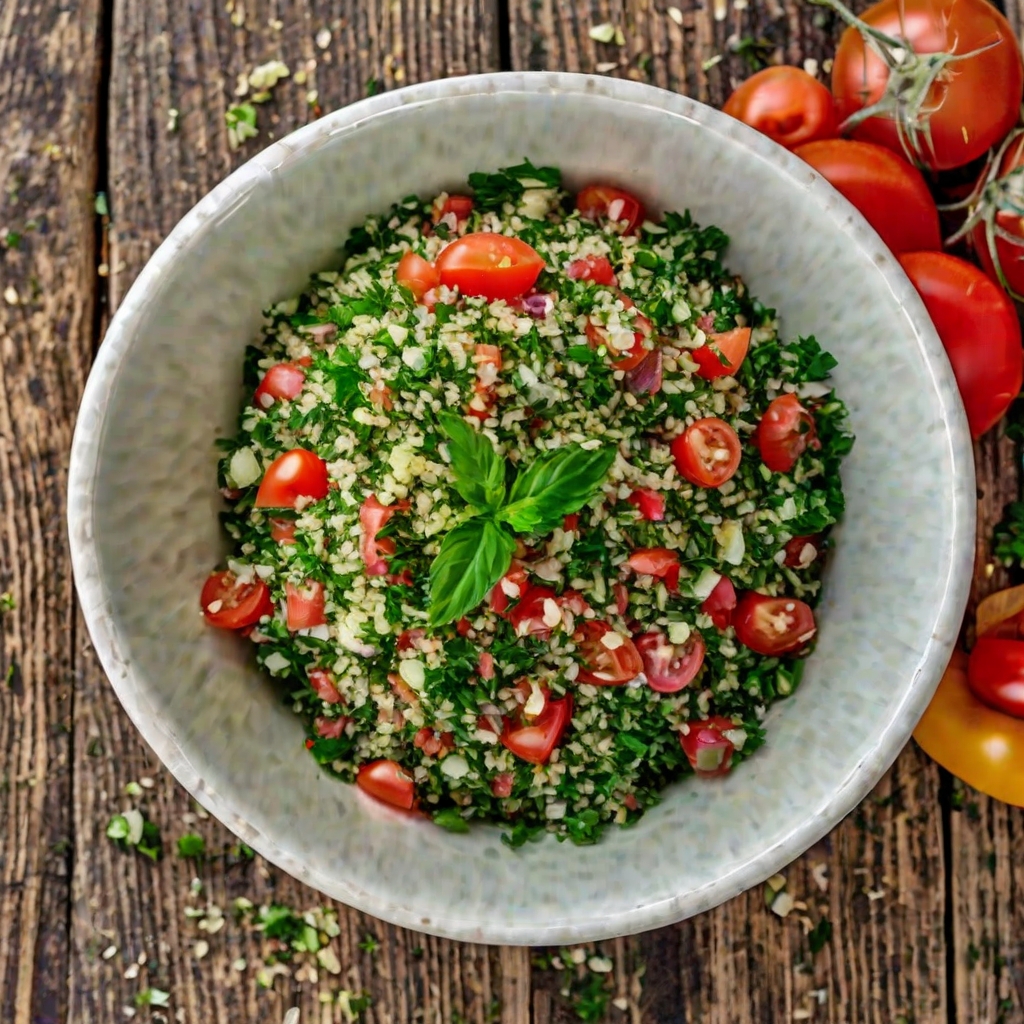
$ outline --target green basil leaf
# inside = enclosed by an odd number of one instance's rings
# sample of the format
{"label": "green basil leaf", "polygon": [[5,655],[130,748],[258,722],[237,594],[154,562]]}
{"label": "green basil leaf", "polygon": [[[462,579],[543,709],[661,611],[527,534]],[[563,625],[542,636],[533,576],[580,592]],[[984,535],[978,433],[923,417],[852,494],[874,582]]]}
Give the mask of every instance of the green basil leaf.
{"label": "green basil leaf", "polygon": [[547,532],[559,525],[565,516],[578,512],[595,494],[600,487],[615,457],[615,448],[611,446],[588,451],[574,444],[542,455],[517,477],[511,489],[508,503],[499,514],[499,518],[518,532]]}
{"label": "green basil leaf", "polygon": [[429,619],[432,626],[439,626],[460,618],[479,605],[486,595],[508,570],[515,548],[515,539],[494,520],[477,518],[464,523],[449,532],[431,566]]}
{"label": "green basil leaf", "polygon": [[467,503],[483,510],[493,511],[500,507],[505,497],[504,460],[499,457],[489,439],[455,414],[443,412],[438,416],[439,425],[448,439],[448,446],[456,490]]}

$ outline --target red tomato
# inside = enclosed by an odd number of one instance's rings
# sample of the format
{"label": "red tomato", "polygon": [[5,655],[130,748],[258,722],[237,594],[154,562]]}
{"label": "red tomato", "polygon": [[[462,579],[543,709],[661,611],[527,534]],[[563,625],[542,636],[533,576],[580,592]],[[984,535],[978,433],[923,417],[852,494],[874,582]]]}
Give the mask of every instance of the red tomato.
{"label": "red tomato", "polygon": [[617,282],[613,267],[606,257],[592,255],[579,259],[573,260],[569,265],[566,272],[570,279],[586,280],[602,285],[614,286]]}
{"label": "red tomato", "polygon": [[[551,588],[526,583],[520,585],[520,598],[518,603],[508,614],[509,620],[517,636],[534,636],[540,639],[546,639],[550,636],[554,627],[544,622],[545,604],[548,600],[558,603],[555,593]],[[560,618],[556,625],[562,623]]]}
{"label": "red tomato", "polygon": [[514,782],[514,776],[510,773],[500,773],[491,780],[490,786],[492,795],[498,798],[506,798],[511,796]]}
{"label": "red tomato", "polygon": [[329,484],[326,462],[313,452],[300,448],[296,448],[278,457],[266,471],[257,493],[254,505],[259,508],[294,508],[299,498],[323,499],[327,495]]}
{"label": "red tomato", "polygon": [[576,208],[584,218],[596,221],[607,219],[613,222],[624,224],[623,230],[624,234],[634,234],[645,218],[644,207],[638,198],[626,191],[610,185],[594,184],[582,189],[576,199]]}
{"label": "red tomato", "polygon": [[827,87],[800,68],[783,65],[766,68],[750,77],[733,92],[723,107],[724,112],[754,128],[784,147],[791,149],[808,142],[837,137],[838,128],[833,98]]}
{"label": "red tomato", "polygon": [[279,363],[269,368],[254,393],[254,403],[257,407],[267,409],[277,400],[292,400],[300,394],[305,382],[305,373],[301,367],[292,363]]}
{"label": "red tomato", "polygon": [[737,596],[734,586],[728,577],[722,575],[711,594],[701,603],[701,611],[710,616],[716,628],[723,631],[732,624],[733,614],[737,604]]}
{"label": "red tomato", "polygon": [[978,184],[982,190],[971,209],[970,220],[974,225],[971,235],[972,246],[982,266],[993,280],[997,281],[1020,301],[1024,293],[1024,219],[1020,216],[1019,184],[1024,171],[1024,132],[1018,130],[1004,143],[998,163],[991,168],[991,179]]}
{"label": "red tomato", "polygon": [[358,770],[356,782],[361,789],[378,800],[396,807],[408,810],[412,808],[415,797],[414,780],[402,766],[393,760],[381,759],[362,765]]}
{"label": "red tomato", "polygon": [[559,700],[547,701],[543,712],[529,724],[518,724],[506,717],[499,741],[516,756],[532,764],[542,765],[547,763],[555,747],[559,744],[571,718],[573,704],[571,694]]}
{"label": "red tomato", "polygon": [[635,572],[662,578],[666,577],[673,569],[678,569],[679,565],[678,553],[662,547],[642,548],[634,550],[628,559],[627,563]]}
{"label": "red tomato", "polygon": [[[386,575],[389,569],[387,561],[381,556],[381,552],[393,553],[393,545],[388,545],[385,540],[378,540],[377,535],[396,511],[406,511],[409,507],[409,501],[402,501],[386,506],[380,503],[375,494],[371,494],[364,501],[360,508],[360,522],[362,534],[361,547],[361,555],[368,575]],[[385,550],[390,546],[391,551]]]}
{"label": "red tomato", "polygon": [[271,538],[279,544],[292,544],[296,543],[295,539],[296,525],[295,520],[282,519],[278,518],[270,518],[271,532]]}
{"label": "red tomato", "polygon": [[413,741],[414,747],[423,751],[425,755],[431,757],[444,756],[455,748],[455,740],[453,734],[449,732],[439,731],[429,727],[424,727],[417,731]]}
{"label": "red tomato", "polygon": [[[490,599],[490,610],[503,616],[512,600],[517,600],[524,595],[527,584],[526,570],[516,563],[513,563],[513,567],[492,589]],[[513,591],[513,595],[506,594],[503,584],[507,585]]]}
{"label": "red tomato", "polygon": [[433,208],[433,219],[435,224],[439,222],[448,214],[453,215],[457,224],[468,219],[474,208],[474,199],[468,196],[457,194],[451,194],[441,203],[435,202]]}
{"label": "red tomato", "polygon": [[436,261],[441,283],[450,288],[458,288],[461,294],[468,296],[482,296],[491,301],[502,299],[510,301],[523,295],[532,287],[544,266],[544,260],[534,249],[520,239],[493,233],[479,232],[465,235],[445,247]]}
{"label": "red tomato", "polygon": [[979,437],[999,421],[1021,390],[1024,362],[1021,345],[1021,329],[1013,303],[1000,288],[976,267],[953,256],[929,252],[907,254],[900,259],[903,267],[920,294],[946,350],[963,400],[972,437]]}
{"label": "red tomato", "polygon": [[716,716],[703,721],[692,721],[688,723],[688,733],[680,733],[680,743],[685,754],[696,774],[707,777],[727,774],[730,769],[735,747],[723,734],[738,728],[731,719]]}
{"label": "red tomato", "polygon": [[[340,716],[336,718],[331,718],[324,716],[317,716],[314,720],[314,730],[320,738],[329,739],[336,739],[344,735],[345,729],[351,719],[345,716]],[[311,746],[307,741],[307,747]]]}
{"label": "red tomato", "polygon": [[786,544],[784,565],[791,568],[800,569],[806,568],[816,561],[820,553],[821,539],[820,535],[794,537]]}
{"label": "red tomato", "polygon": [[405,253],[399,262],[395,274],[395,281],[409,290],[417,302],[421,302],[425,294],[430,290],[437,287],[441,282],[440,276],[436,268],[425,259],[414,252],[410,251]]}
{"label": "red tomato", "polygon": [[311,668],[308,672],[310,684],[319,699],[327,703],[334,704],[342,703],[342,697],[329,673],[325,670],[320,668]]}
{"label": "red tomato", "polygon": [[690,483],[703,488],[717,488],[730,479],[738,469],[741,458],[741,446],[739,438],[734,429],[720,418],[708,417],[696,421],[671,442],[671,449],[677,471]]}
{"label": "red tomato", "polygon": [[231,571],[213,572],[205,582],[201,592],[200,602],[204,617],[209,624],[218,628],[236,630],[253,625],[264,615],[271,615],[274,610],[268,587],[258,577],[247,583],[241,583]]}
{"label": "red tomato", "polygon": [[649,521],[663,521],[665,517],[665,498],[663,493],[649,488],[640,488],[633,491],[627,500],[639,509],[642,519]]}
{"label": "red tomato", "polygon": [[838,139],[806,144],[795,150],[795,154],[811,166],[856,207],[893,253],[922,250],[941,250],[942,244],[937,207],[922,174],[900,155],[880,146],[851,140]]}
{"label": "red tomato", "polygon": [[317,581],[307,579],[302,587],[298,587],[290,582],[286,583],[286,620],[288,629],[293,631],[316,626],[326,622],[324,610],[325,598],[323,585]]}
{"label": "red tomato", "polygon": [[686,687],[695,678],[703,663],[705,655],[705,645],[699,633],[691,632],[685,643],[676,645],[669,642],[666,636],[657,632],[650,632],[636,638],[635,645],[642,658],[644,674],[651,689],[658,692],[669,693],[676,692]]}
{"label": "red tomato", "polygon": [[[846,29],[836,50],[832,72],[832,85],[840,121],[857,115],[883,98],[887,90],[901,96],[898,121],[892,109],[866,118],[854,128],[855,136],[913,156],[923,166],[938,171],[960,167],[977,158],[1002,139],[1016,123],[1024,90],[1024,72],[1014,33],[1006,19],[987,0],[882,0],[863,13],[860,18],[875,30],[899,41],[900,57],[899,70],[893,73],[855,27]],[[963,56],[938,72],[930,89],[922,88],[917,118],[907,107],[912,100],[913,80],[925,86],[928,70],[924,65],[944,52]]]}
{"label": "red tomato", "polygon": [[746,357],[752,332],[749,327],[738,327],[722,333],[710,332],[708,336],[708,342],[691,353],[692,357],[698,364],[697,374],[704,379],[711,379],[736,373]]}
{"label": "red tomato", "polygon": [[[612,358],[611,362],[616,369],[627,372],[636,368],[649,354],[651,350],[644,343],[653,334],[653,326],[648,318],[641,313],[637,313],[633,319],[634,330],[632,347],[618,358]],[[603,346],[607,349],[610,356],[614,356],[615,352],[609,344],[609,334],[604,326],[594,323],[588,318],[585,329],[585,333],[592,348],[597,349]],[[616,295],[626,310],[635,308],[635,304],[629,296],[616,289]]]}
{"label": "red tomato", "polygon": [[976,643],[970,655],[968,666],[968,683],[974,695],[991,707],[1017,718],[1024,718],[1024,641],[981,637]]}
{"label": "red tomato", "polygon": [[737,639],[746,646],[757,653],[768,656],[775,656],[800,649],[813,638],[816,632],[816,625],[812,609],[803,601],[787,597],[772,597],[749,590],[740,600],[732,617]]}
{"label": "red tomato", "polygon": [[817,447],[813,416],[801,404],[795,394],[786,394],[773,400],[764,413],[757,429],[756,438],[763,463],[774,472],[789,473],[808,446]]}
{"label": "red tomato", "polygon": [[609,623],[598,620],[586,620],[580,625],[578,649],[583,661],[577,677],[578,682],[601,686],[621,685],[635,678],[643,669],[644,663],[632,639],[614,630]]}

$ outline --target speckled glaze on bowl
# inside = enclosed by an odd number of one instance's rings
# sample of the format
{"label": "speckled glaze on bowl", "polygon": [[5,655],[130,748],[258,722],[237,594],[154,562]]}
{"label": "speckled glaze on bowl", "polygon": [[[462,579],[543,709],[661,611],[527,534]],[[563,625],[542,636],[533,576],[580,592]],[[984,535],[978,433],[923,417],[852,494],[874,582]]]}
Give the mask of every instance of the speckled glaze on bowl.
{"label": "speckled glaze on bowl", "polygon": [[[723,114],[680,96],[628,82],[576,75],[513,73],[438,81],[374,97],[320,119],[261,152],[196,205],[154,255],[117,312],[88,382],[75,435],[70,478],[69,523],[77,587],[94,644],[119,698],[146,740],[186,788],[237,835],[286,871],[333,897],[399,925],[478,943],[555,944],[626,934],[666,924],[708,909],[770,876],[823,835],[859,802],[899,752],[933,692],[957,633],[967,594],[974,539],[974,473],[966,422],[947,360],[921,303],[894,259],[854,209],[802,162]],[[849,503],[820,611],[821,637],[797,694],[771,711],[767,746],[726,780],[679,785],[631,830],[611,830],[599,845],[573,850],[550,839],[512,852],[491,827],[460,836],[394,814],[324,775],[302,749],[301,725],[255,668],[247,643],[204,627],[196,605],[201,582],[226,549],[217,521],[214,438],[234,431],[243,348],[259,329],[262,307],[301,290],[309,273],[331,265],[350,227],[404,195],[461,186],[470,171],[517,163],[524,157],[562,167],[570,185],[601,177],[627,184],[657,208],[690,209],[701,223],[720,225],[733,239],[728,262],[766,303],[779,308],[787,337],[813,332],[840,359],[835,381],[851,409],[857,443],[842,472]]]}

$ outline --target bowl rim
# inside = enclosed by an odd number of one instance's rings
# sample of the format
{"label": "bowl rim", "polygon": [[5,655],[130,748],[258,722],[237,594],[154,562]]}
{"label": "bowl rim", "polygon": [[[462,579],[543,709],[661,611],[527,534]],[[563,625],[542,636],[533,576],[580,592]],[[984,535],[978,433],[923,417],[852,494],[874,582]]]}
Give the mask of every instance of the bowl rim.
{"label": "bowl rim", "polygon": [[[819,175],[768,138],[703,103],[654,86],[595,75],[540,71],[487,73],[426,82],[357,101],[300,128],[261,151],[219,183],[182,218],[149,259],[114,314],[84,387],[70,455],[67,517],[74,580],[83,615],[101,665],[134,726],[181,785],[212,814],[261,855],[296,878],[347,905],[397,925],[452,939],[495,944],[550,945],[620,936],[670,924],[709,909],[770,877],[824,836],[860,803],[900,753],[930,700],[956,642],[972,578],[976,515],[973,452],[965,415],[950,364],[921,299],[898,262],[860,213]],[[820,814],[808,817],[779,841],[713,882],[664,900],[636,905],[613,915],[537,927],[468,920],[432,909],[429,926],[414,905],[389,902],[311,868],[240,817],[225,797],[208,789],[170,729],[151,714],[134,683],[130,652],[121,649],[117,629],[106,611],[108,599],[93,538],[94,484],[109,397],[123,358],[131,346],[135,322],[162,275],[189,240],[206,231],[273,172],[324,144],[331,136],[404,106],[500,93],[594,97],[651,108],[688,121],[743,146],[796,185],[798,169],[809,201],[831,205],[834,224],[860,249],[877,254],[875,265],[909,320],[939,400],[953,472],[952,556],[937,606],[934,631],[871,756],[855,764]]]}

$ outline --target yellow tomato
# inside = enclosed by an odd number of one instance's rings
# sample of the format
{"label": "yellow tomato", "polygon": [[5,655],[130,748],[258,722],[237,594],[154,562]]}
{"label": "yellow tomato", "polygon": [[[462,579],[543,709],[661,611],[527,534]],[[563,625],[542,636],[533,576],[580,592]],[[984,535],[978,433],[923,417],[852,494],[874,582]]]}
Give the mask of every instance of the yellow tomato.
{"label": "yellow tomato", "polygon": [[1011,805],[1024,807],[1024,721],[989,707],[974,696],[967,683],[967,654],[957,649],[929,706],[914,732],[914,738],[929,756],[964,782],[985,794]]}

